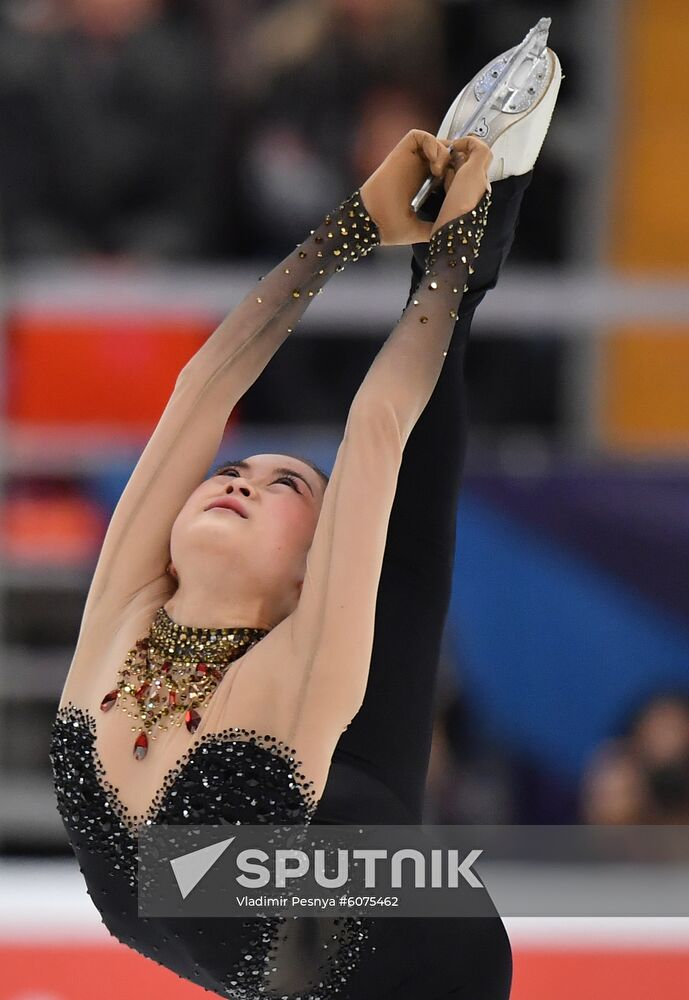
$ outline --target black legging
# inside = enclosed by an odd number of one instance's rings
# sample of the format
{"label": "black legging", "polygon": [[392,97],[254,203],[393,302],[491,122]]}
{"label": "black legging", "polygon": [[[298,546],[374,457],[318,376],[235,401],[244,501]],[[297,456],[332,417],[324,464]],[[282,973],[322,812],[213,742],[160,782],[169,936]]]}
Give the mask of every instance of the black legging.
{"label": "black legging", "polygon": [[[338,742],[324,794],[314,817],[314,823],[421,823],[433,722],[435,693],[441,641],[450,598],[455,546],[457,508],[467,437],[467,410],[463,363],[474,311],[488,290],[496,286],[499,272],[513,242],[522,197],[531,180],[531,173],[493,183],[492,202],[485,234],[468,290],[462,299],[453,337],[438,381],[431,398],[412,431],[405,448],[392,510],[377,600],[373,651],[368,683],[362,707]],[[411,298],[422,276],[426,244],[413,247]],[[436,196],[424,205],[425,218],[436,219],[442,197]]]}
{"label": "black legging", "polygon": [[[461,304],[455,331],[439,380],[405,447],[389,528],[377,601],[373,650],[367,689],[361,709],[341,737],[334,754],[328,780],[313,821],[319,824],[421,824],[431,740],[440,646],[449,603],[454,558],[457,508],[467,437],[467,412],[463,361],[474,311],[488,290],[493,287],[513,241],[521,200],[531,178],[529,174],[493,183],[492,204],[481,251]],[[494,909],[492,916],[446,918],[372,918],[370,934],[376,950],[367,954],[343,993],[342,1000],[509,1000],[513,970],[511,946],[502,920]],[[413,248],[411,297],[423,274],[424,244]],[[436,218],[440,202],[438,198],[426,208],[426,218]]]}

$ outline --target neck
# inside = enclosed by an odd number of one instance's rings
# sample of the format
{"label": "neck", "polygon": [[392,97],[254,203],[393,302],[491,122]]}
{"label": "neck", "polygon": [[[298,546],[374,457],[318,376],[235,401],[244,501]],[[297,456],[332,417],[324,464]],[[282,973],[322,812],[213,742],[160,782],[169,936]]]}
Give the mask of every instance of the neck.
{"label": "neck", "polygon": [[225,598],[219,600],[217,596],[195,591],[190,593],[181,586],[163,606],[170,617],[177,624],[191,627],[214,628],[257,628],[269,630],[277,623],[274,616],[266,606],[266,600],[258,597],[229,600]]}

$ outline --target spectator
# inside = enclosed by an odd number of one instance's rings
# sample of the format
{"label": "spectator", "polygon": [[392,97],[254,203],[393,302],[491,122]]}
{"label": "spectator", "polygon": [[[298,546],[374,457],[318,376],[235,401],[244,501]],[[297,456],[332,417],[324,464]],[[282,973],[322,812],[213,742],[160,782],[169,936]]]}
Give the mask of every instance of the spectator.
{"label": "spectator", "polygon": [[645,773],[625,740],[610,740],[601,745],[594,755],[585,775],[582,787],[582,819],[586,824],[642,824],[650,809],[650,791]]}
{"label": "spectator", "polygon": [[436,716],[427,783],[426,822],[438,824],[501,824],[513,822],[515,815],[515,775],[512,763],[503,750],[480,733],[465,697],[459,693],[447,693]]}
{"label": "spectator", "polygon": [[681,824],[689,822],[689,694],[682,692],[668,692],[655,695],[631,722],[630,737],[631,746],[646,774],[651,796],[649,822],[672,823]]}
{"label": "spectator", "polygon": [[241,95],[251,110],[246,116],[247,143],[242,180],[244,200],[250,200],[254,245],[245,248],[260,253],[267,240],[285,250],[301,239],[320,211],[361,183],[372,162],[375,168],[397,140],[411,127],[436,128],[437,110],[447,100],[439,9],[420,0],[405,0],[401,4],[383,0],[288,0],[263,13],[247,31],[242,53],[235,53],[234,90]]}
{"label": "spectator", "polygon": [[190,6],[162,0],[54,0],[53,4],[31,5],[22,19],[5,12],[0,39],[0,134],[4,151],[0,166],[0,189],[4,250],[12,258],[45,255],[117,255],[170,259],[210,254],[215,249],[218,208],[217,161],[218,135],[217,95],[211,65],[209,38]]}
{"label": "spectator", "polygon": [[643,823],[684,824],[689,822],[689,694],[683,691],[675,692],[657,692],[642,704],[623,725],[619,736],[606,742],[594,755],[582,786],[582,814],[585,821],[591,823]]}

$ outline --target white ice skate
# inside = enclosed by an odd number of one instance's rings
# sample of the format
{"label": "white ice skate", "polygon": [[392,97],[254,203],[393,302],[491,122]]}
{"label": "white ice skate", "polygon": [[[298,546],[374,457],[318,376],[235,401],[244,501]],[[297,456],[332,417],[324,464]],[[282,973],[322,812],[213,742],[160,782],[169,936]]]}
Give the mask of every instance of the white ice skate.
{"label": "white ice skate", "polygon": [[[448,110],[437,134],[439,138],[452,139],[471,134],[477,135],[491,147],[493,157],[487,176],[491,182],[528,172],[534,165],[543,144],[552,116],[563,75],[558,57],[546,44],[551,23],[551,18],[541,18],[520,44],[504,52],[481,69],[457,96]],[[411,202],[412,207],[416,212],[440,181],[429,176]]]}

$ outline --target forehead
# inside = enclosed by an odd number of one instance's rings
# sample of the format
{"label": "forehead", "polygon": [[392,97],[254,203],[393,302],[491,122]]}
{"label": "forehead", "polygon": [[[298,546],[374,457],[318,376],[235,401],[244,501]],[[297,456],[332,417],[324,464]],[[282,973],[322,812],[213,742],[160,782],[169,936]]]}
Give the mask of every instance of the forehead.
{"label": "forehead", "polygon": [[316,478],[314,471],[307,464],[291,456],[277,453],[275,454],[262,454],[245,457],[243,460],[249,463],[251,471],[261,472],[266,471],[270,471],[277,467],[290,467],[306,476],[311,482],[311,478]]}

